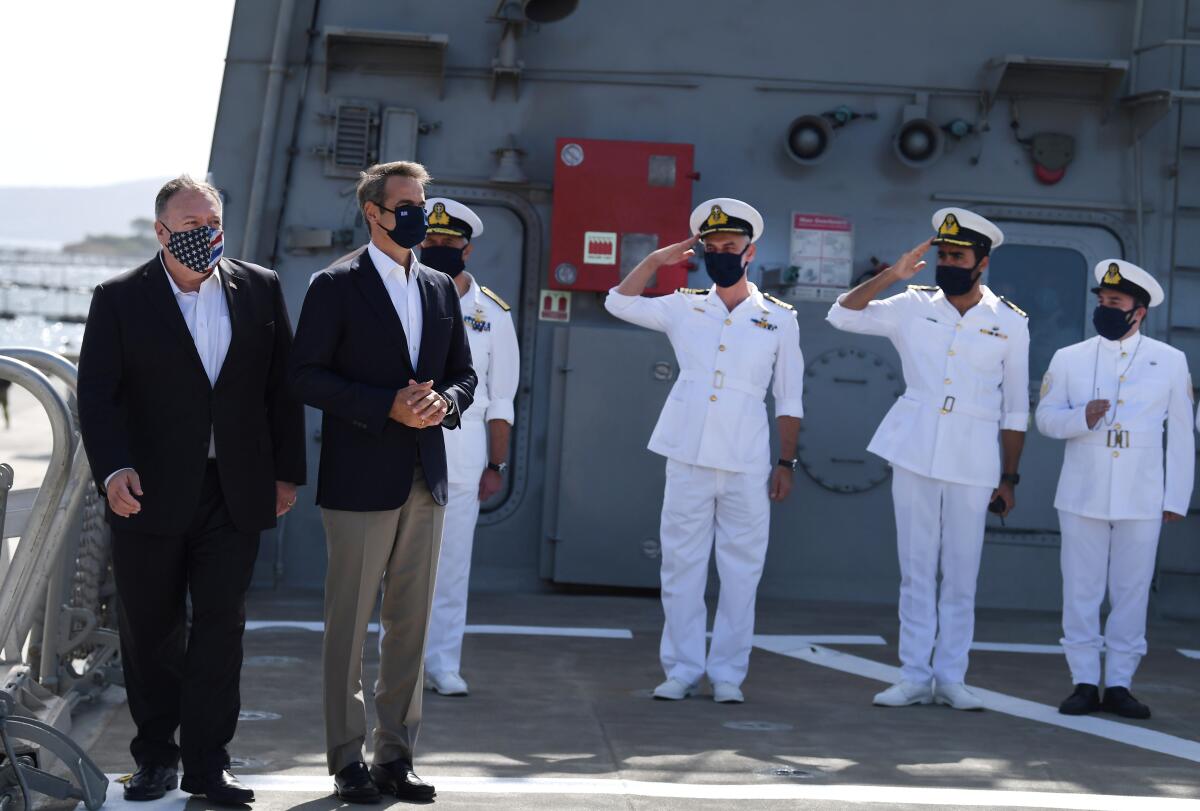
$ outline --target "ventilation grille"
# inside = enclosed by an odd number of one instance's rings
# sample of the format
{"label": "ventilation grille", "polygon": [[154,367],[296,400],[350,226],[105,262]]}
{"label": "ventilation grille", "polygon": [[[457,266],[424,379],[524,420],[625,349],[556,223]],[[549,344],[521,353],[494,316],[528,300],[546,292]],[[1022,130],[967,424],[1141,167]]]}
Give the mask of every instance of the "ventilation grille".
{"label": "ventilation grille", "polygon": [[376,161],[377,115],[373,106],[355,102],[337,103],[334,119],[333,145],[326,152],[327,158],[326,175],[355,177],[359,172]]}

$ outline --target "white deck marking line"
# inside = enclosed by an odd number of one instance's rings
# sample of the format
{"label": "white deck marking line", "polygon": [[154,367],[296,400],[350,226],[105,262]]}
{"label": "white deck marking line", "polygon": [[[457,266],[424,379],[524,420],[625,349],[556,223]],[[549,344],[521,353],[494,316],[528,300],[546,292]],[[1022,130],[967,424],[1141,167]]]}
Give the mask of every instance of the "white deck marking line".
{"label": "white deck marking line", "polygon": [[1188,658],[1200,660],[1200,650],[1182,649],[1177,649],[1179,653]]}
{"label": "white deck marking line", "polygon": [[1002,652],[1036,654],[1050,654],[1063,655],[1062,645],[1054,644],[999,643],[981,642],[974,642],[971,646],[971,651]]}
{"label": "white deck marking line", "polygon": [[[604,795],[691,799],[754,800],[797,800],[875,804],[892,807],[898,804],[941,806],[1055,809],[1081,809],[1085,811],[1127,811],[1130,807],[1144,811],[1179,811],[1200,809],[1200,801],[1187,799],[1029,791],[856,785],[798,785],[789,783],[742,785],[685,784],[628,780],[617,778],[510,778],[427,776],[442,794],[567,795]],[[256,792],[331,793],[332,778],[321,775],[261,775],[240,777],[241,781]],[[175,790],[153,805],[156,811],[183,809],[190,795]],[[134,806],[124,801],[121,785],[110,783],[106,806]]]}
{"label": "white deck marking line", "polygon": [[[797,647],[807,644],[846,645],[859,645],[878,646],[887,645],[886,641],[882,636],[874,635],[812,635],[803,634],[799,635],[755,635],[753,644],[758,644],[758,640],[762,639],[771,642],[786,640],[794,641]],[[707,635],[711,638],[711,632]]]}
{"label": "white deck marking line", "polygon": [[[1057,708],[989,690],[972,687],[987,709],[1096,736],[1124,744],[1200,763],[1200,742],[1182,738],[1128,724],[1091,716],[1068,716],[1057,713]],[[772,645],[769,640],[759,637],[756,641],[756,646],[775,653],[844,672],[887,683],[900,681],[900,669],[861,657],[813,645],[798,647],[788,642]]]}
{"label": "white deck marking line", "polygon": [[[629,629],[552,627],[537,626],[499,625],[466,625],[466,634],[493,635],[500,634],[587,638],[630,639],[634,637]],[[324,622],[276,620],[253,620],[245,622],[246,631],[253,631],[269,629],[293,629],[317,632],[324,632]],[[377,633],[379,629],[378,623],[371,623],[368,627],[368,632]]]}

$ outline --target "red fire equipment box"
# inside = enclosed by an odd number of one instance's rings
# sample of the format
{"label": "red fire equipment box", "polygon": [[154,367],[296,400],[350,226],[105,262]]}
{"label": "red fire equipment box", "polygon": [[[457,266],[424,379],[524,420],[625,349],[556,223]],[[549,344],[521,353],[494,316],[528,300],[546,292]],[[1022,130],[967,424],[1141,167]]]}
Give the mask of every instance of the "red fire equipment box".
{"label": "red fire equipment box", "polygon": [[[620,282],[644,257],[657,248],[686,238],[689,233],[688,219],[692,209],[693,145],[685,144],[562,138],[557,141],[549,272],[549,286],[557,290],[606,291]],[[687,264],[681,263],[660,269],[645,292],[663,295],[687,284]]]}

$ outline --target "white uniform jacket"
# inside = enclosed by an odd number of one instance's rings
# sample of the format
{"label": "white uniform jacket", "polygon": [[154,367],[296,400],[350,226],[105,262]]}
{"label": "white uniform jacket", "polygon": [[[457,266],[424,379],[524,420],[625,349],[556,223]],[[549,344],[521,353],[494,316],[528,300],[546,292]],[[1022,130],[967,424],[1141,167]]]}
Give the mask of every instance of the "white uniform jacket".
{"label": "white uniform jacket", "polygon": [[804,365],[795,310],[791,306],[765,296],[751,283],[749,296],[730,313],[720,299],[715,285],[709,290],[684,289],[662,297],[626,296],[610,289],[604,306],[617,318],[666,333],[675,351],[680,370],[648,444],[649,450],[679,462],[734,472],[769,472],[771,467],[768,418],[764,399],[769,386],[774,396],[776,416],[803,417],[802,397]]}
{"label": "white uniform jacket", "polygon": [[1029,420],[1028,363],[1029,334],[1025,314],[983,286],[981,301],[962,316],[939,288],[912,285],[906,292],[872,302],[859,312],[835,302],[826,319],[835,327],[846,331],[890,338],[900,356],[907,390],[888,411],[867,448],[896,466],[930,478],[967,485],[994,487],[999,484],[1000,465],[999,429],[1025,431]]}
{"label": "white uniform jacket", "polygon": [[[1139,333],[1123,342],[1097,337],[1057,350],[1044,378],[1035,420],[1043,435],[1067,441],[1055,501],[1056,509],[1099,520],[1161,519],[1163,510],[1187,515],[1194,478],[1195,438],[1192,429],[1191,385],[1183,352]],[[1107,398],[1112,406],[1090,431],[1084,414],[1088,401]],[[1167,435],[1164,466],[1164,421]]]}
{"label": "white uniform jacket", "polygon": [[487,435],[485,422],[500,419],[512,424],[514,420],[514,399],[519,380],[519,354],[514,325],[508,305],[472,278],[470,288],[460,301],[472,357],[472,365],[478,378],[473,404],[463,414],[459,429],[442,431],[445,438],[449,483],[477,483],[487,461]]}

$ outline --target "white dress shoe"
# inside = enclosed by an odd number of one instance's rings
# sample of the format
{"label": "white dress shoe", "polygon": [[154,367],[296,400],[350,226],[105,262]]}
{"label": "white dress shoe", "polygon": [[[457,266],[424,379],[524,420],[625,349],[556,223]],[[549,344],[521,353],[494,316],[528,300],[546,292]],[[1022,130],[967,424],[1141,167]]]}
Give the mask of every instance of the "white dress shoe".
{"label": "white dress shoe", "polygon": [[877,706],[892,707],[901,707],[919,704],[924,705],[932,704],[933,698],[933,693],[930,685],[906,681],[902,681],[873,696],[873,704]]}
{"label": "white dress shoe", "polygon": [[713,699],[716,703],[735,704],[739,704],[744,702],[744,696],[738,686],[732,683],[719,681],[712,684],[713,690]]}
{"label": "white dress shoe", "polygon": [[954,683],[946,684],[938,683],[934,690],[934,700],[939,704],[946,705],[958,710],[971,711],[983,710],[984,706],[982,700],[969,688],[962,683]]}
{"label": "white dress shoe", "polygon": [[693,695],[696,689],[696,685],[688,685],[678,680],[669,677],[668,679],[656,687],[653,692],[653,698],[661,700],[681,700]]}
{"label": "white dress shoe", "polygon": [[427,673],[425,679],[426,688],[446,696],[465,696],[469,695],[468,685],[458,673]]}

